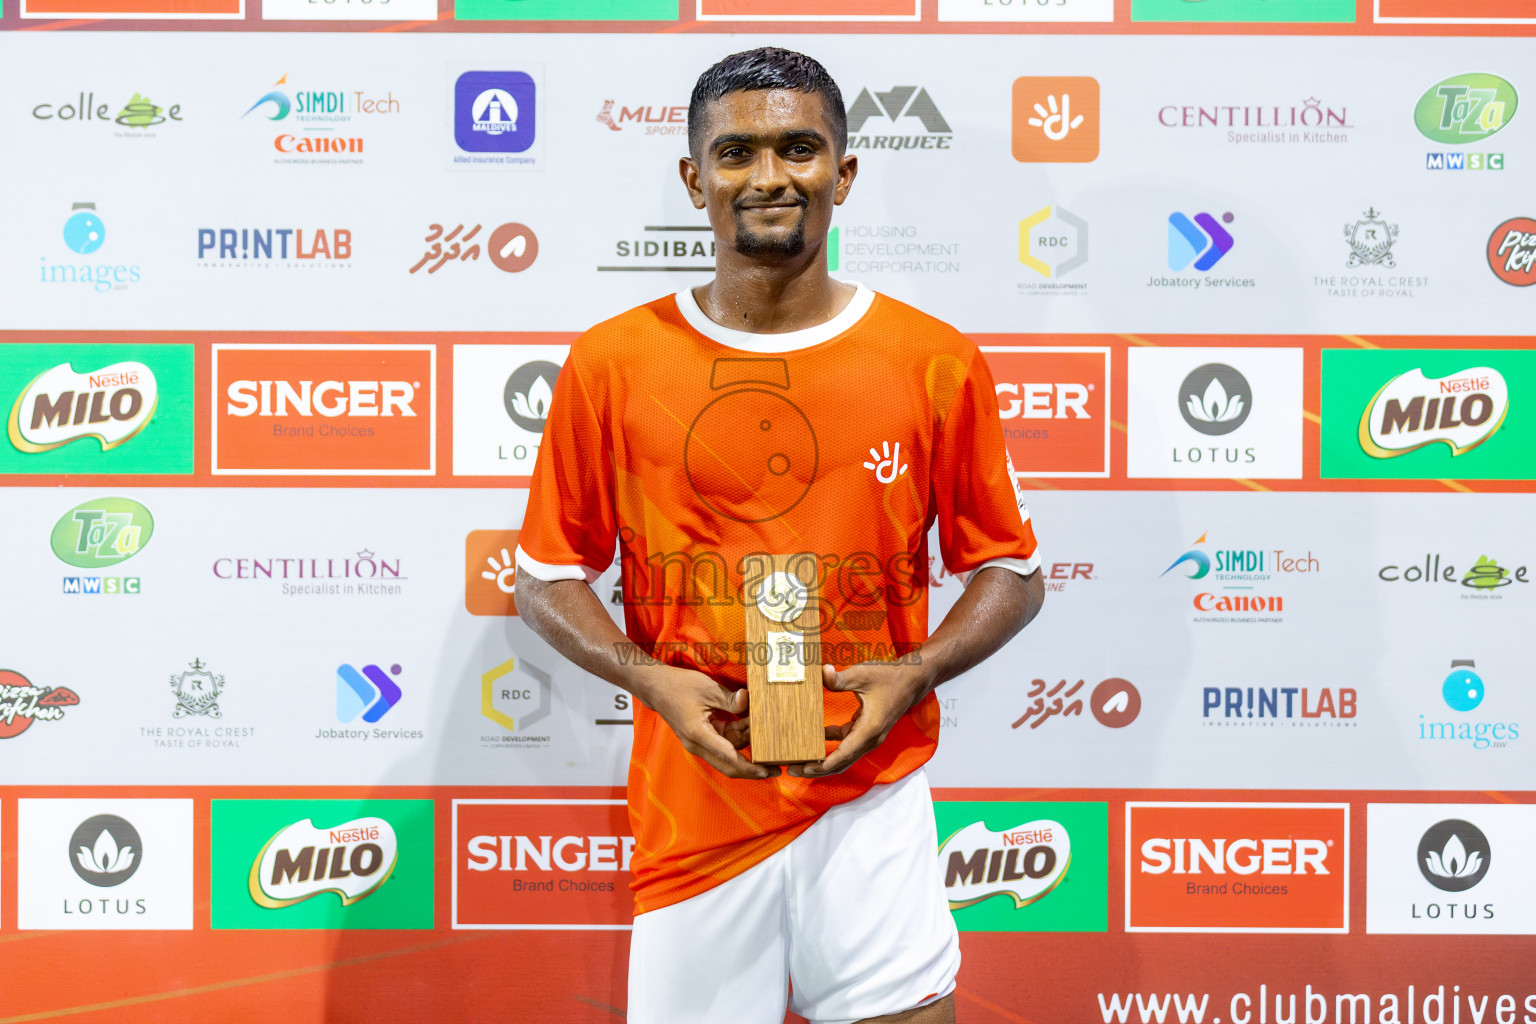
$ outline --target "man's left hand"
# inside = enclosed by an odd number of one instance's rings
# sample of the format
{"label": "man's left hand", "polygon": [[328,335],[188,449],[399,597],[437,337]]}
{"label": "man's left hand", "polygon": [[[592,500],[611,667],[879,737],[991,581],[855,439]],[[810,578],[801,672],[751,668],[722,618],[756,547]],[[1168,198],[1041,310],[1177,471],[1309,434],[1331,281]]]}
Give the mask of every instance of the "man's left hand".
{"label": "man's left hand", "polygon": [[788,766],[789,775],[811,778],[840,774],[883,742],[902,715],[931,692],[936,683],[920,664],[881,662],[864,662],[839,671],[829,664],[823,666],[823,683],[827,690],[855,693],[861,704],[853,719],[845,725],[825,727],[826,738],[839,741],[838,747],[822,761]]}

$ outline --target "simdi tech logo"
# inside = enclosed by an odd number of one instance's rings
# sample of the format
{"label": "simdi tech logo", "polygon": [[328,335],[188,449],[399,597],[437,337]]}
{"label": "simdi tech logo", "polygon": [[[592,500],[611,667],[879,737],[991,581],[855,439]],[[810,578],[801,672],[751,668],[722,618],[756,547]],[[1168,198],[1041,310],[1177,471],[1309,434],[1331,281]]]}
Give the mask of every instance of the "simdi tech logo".
{"label": "simdi tech logo", "polygon": [[1015,160],[1021,162],[1090,162],[1096,160],[1100,149],[1100,86],[1095,78],[1083,76],[1017,77],[1012,86],[1012,152]]}
{"label": "simdi tech logo", "polygon": [[401,102],[388,91],[381,95],[377,92],[350,88],[301,89],[289,83],[289,74],[285,72],[240,115],[240,119],[259,123],[272,122],[273,163],[319,165],[360,164],[364,162],[366,134],[379,120],[401,112]]}
{"label": "simdi tech logo", "polygon": [[1107,803],[952,802],[939,800],[933,805],[940,842],[937,855],[950,907],[960,931],[1100,932],[1107,931],[1108,819]]}
{"label": "simdi tech logo", "polygon": [[1005,440],[1014,471],[1024,477],[1105,477],[1109,475],[1110,425],[1110,349],[1089,347],[987,346],[981,349],[994,379]]}
{"label": "simdi tech logo", "polygon": [[12,344],[6,345],[6,359],[0,362],[0,401],[7,412],[7,444],[0,444],[0,473],[43,474],[188,474],[192,472],[192,389],[193,345],[125,344]]}
{"label": "simdi tech logo", "polygon": [[214,800],[211,805],[212,887],[212,928],[356,929],[360,928],[431,929],[433,910],[433,802],[429,800]]}
{"label": "simdi tech logo", "polygon": [[1349,805],[1320,803],[1194,803],[1126,802],[1126,894],[1125,927],[1127,932],[1224,932],[1347,933],[1349,929]]}
{"label": "simdi tech logo", "polygon": [[[1500,76],[1484,73],[1468,73],[1450,77],[1430,87],[1419,99],[1413,111],[1414,124],[1423,136],[1441,144],[1463,146],[1484,141],[1501,131],[1513,117],[1519,103],[1514,86]],[[1454,151],[1429,151],[1424,162],[1426,170],[1504,170],[1504,153]]]}
{"label": "simdi tech logo", "polygon": [[1322,354],[1321,475],[1325,478],[1464,479],[1536,479],[1536,419],[1522,399],[1536,392],[1536,352],[1515,348],[1486,350],[1357,350],[1325,349]]}
{"label": "simdi tech logo", "polygon": [[432,475],[435,471],[435,345],[307,345],[213,344],[213,403],[212,472],[217,475]]}
{"label": "simdi tech logo", "polygon": [[1320,560],[1308,549],[1303,553],[1270,547],[1208,545],[1209,531],[1205,531],[1159,575],[1159,579],[1171,576],[1195,582],[1198,589],[1191,603],[1197,620],[1215,623],[1278,623],[1284,620],[1286,580],[1296,580],[1322,571]]}

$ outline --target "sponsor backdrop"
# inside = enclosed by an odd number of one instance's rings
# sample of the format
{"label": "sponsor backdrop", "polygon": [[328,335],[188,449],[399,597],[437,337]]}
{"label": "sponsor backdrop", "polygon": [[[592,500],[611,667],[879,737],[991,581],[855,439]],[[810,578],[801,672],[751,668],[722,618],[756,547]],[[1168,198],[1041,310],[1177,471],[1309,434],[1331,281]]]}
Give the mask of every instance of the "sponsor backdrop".
{"label": "sponsor backdrop", "polygon": [[[1536,1024],[1536,906],[1528,879],[1536,828],[1536,356],[1536,212],[1532,5],[1515,0],[4,0],[0,5],[0,186],[10,202],[0,265],[0,580],[0,944],[19,965],[0,1002],[0,1021],[570,1022],[623,1018],[632,842],[622,796],[633,714],[627,696],[566,664],[516,617],[513,557],[555,383],[575,335],[597,321],[711,275],[713,239],[676,179],[693,77],[725,52],[774,41],[818,55],[842,84],[860,176],[827,241],[829,268],[950,320],[983,347],[1013,465],[1039,531],[1048,604],[1036,624],[998,656],[940,691],[944,738],[933,764],[940,865],[966,957],[957,996],[964,1021],[1172,1024]],[[961,582],[929,565],[933,621],[953,606]],[[847,380],[848,415],[888,397]],[[617,621],[616,566],[594,584]],[[877,611],[854,609],[847,629],[878,627]]]}

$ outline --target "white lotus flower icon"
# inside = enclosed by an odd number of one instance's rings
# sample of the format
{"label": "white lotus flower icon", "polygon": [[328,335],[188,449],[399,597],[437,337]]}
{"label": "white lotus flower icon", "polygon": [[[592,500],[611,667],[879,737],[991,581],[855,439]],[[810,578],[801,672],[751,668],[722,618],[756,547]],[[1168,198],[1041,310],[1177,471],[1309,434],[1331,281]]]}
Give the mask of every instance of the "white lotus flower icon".
{"label": "white lotus flower icon", "polygon": [[131,845],[119,848],[109,831],[103,829],[92,848],[80,847],[76,856],[82,868],[89,872],[100,874],[117,874],[128,870],[134,862],[135,853]]}
{"label": "white lotus flower icon", "polygon": [[1214,423],[1227,422],[1235,419],[1242,414],[1244,404],[1241,396],[1228,396],[1219,380],[1213,377],[1202,396],[1190,395],[1187,399],[1186,409],[1192,418],[1203,422]]}
{"label": "white lotus flower icon", "polygon": [[517,415],[530,419],[541,420],[546,418],[553,398],[552,388],[543,376],[538,376],[525,393],[513,393],[512,398],[513,407]]}
{"label": "white lotus flower icon", "polygon": [[1459,837],[1453,833],[1447,841],[1442,851],[1430,851],[1426,857],[1426,864],[1429,870],[1436,875],[1446,878],[1464,878],[1474,876],[1482,867],[1482,855],[1475,851],[1468,853]]}

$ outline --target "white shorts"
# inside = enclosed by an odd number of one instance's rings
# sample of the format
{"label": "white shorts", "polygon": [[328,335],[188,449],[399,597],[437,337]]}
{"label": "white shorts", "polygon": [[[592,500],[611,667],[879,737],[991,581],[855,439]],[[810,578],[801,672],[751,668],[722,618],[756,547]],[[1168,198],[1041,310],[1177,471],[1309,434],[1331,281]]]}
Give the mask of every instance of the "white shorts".
{"label": "white shorts", "polygon": [[832,809],[786,847],[740,875],[685,901],[638,916],[633,927],[628,983],[630,1024],[782,1024],[786,1006],[817,1024],[842,1024],[910,1009],[944,997],[953,990],[960,960],[958,937],[942,883],[930,789],[922,769]]}

